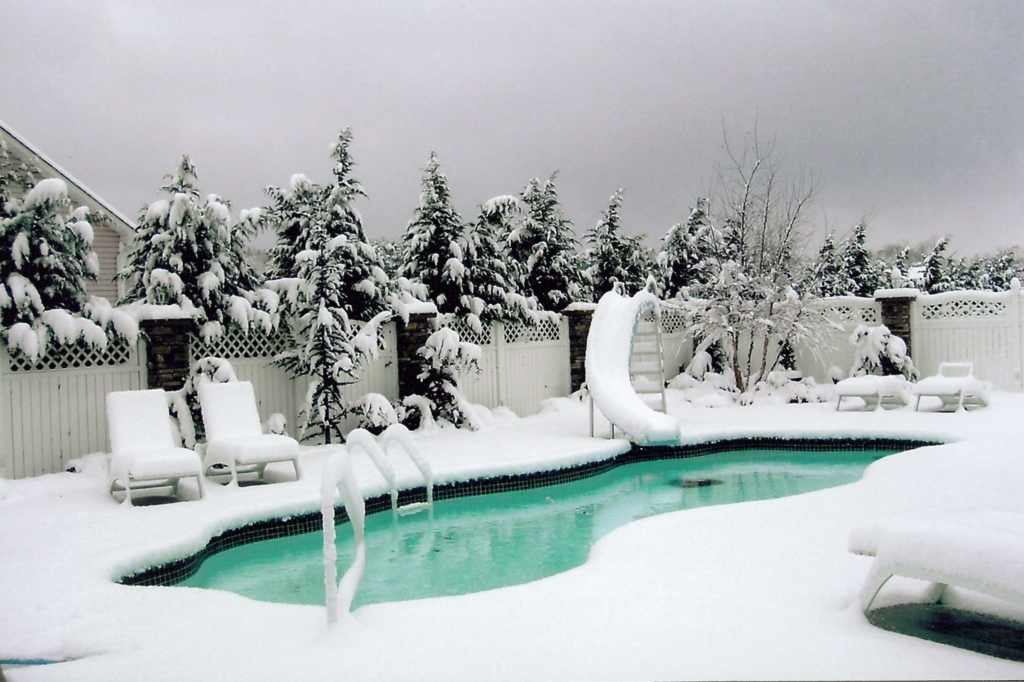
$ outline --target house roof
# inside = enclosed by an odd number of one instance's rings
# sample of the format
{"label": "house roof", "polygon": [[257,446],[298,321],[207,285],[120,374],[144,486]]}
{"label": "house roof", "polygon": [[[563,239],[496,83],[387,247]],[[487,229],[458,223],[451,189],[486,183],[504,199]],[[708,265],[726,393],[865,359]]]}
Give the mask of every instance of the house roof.
{"label": "house roof", "polygon": [[13,155],[25,161],[31,161],[37,166],[44,177],[59,177],[68,183],[69,197],[73,202],[101,209],[110,217],[110,225],[122,236],[129,237],[136,231],[136,224],[36,148],[2,121],[0,121],[0,136],[7,145]]}

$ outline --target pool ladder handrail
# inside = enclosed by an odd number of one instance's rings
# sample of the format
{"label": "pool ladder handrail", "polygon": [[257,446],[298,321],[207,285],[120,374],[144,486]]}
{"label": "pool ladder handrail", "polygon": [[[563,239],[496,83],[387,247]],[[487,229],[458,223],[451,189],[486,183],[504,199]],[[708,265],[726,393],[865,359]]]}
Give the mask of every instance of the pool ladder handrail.
{"label": "pool ladder handrail", "polygon": [[[406,427],[400,424],[396,424],[387,428],[378,440],[369,432],[363,429],[356,429],[348,434],[347,445],[350,449],[359,448],[365,452],[387,483],[391,500],[391,506],[393,514],[405,514],[433,507],[433,480],[431,468]],[[390,462],[386,452],[395,444],[400,445],[424,478],[427,491],[427,503],[416,503],[400,506],[398,500],[397,476],[394,468]]]}
{"label": "pool ladder handrail", "polygon": [[388,427],[380,436],[379,443],[384,453],[388,453],[393,445],[398,445],[405,453],[417,468],[424,479],[427,501],[412,503],[402,506],[398,506],[398,494],[396,488],[392,487],[392,511],[396,514],[405,514],[432,508],[434,499],[433,492],[433,477],[432,470],[428,461],[417,444],[408,428],[401,424],[395,424]]}

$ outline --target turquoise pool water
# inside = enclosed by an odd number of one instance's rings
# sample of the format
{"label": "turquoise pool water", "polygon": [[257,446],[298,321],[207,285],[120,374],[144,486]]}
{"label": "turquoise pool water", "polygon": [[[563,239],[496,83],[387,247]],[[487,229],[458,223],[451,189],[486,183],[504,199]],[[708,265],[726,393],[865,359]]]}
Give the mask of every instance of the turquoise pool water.
{"label": "turquoise pool water", "polygon": [[[367,568],[352,606],[467,593],[534,581],[583,564],[594,542],[619,526],[648,516],[697,507],[783,497],[846,484],[859,479],[866,466],[893,451],[795,452],[748,450],[692,458],[636,463],[576,482],[521,491],[436,501],[432,515],[424,512],[394,518],[390,511],[368,516],[366,526]],[[210,556],[195,574],[178,585],[225,590],[263,601],[323,606],[325,597],[321,532],[251,543]],[[338,527],[339,575],[351,565],[355,548],[348,524]]]}

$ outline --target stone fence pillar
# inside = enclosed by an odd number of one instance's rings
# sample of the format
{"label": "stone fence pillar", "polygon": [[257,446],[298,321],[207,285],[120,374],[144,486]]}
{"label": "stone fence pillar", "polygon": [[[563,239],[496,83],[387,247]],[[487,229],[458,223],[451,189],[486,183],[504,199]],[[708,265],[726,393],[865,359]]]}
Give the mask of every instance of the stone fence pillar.
{"label": "stone fence pillar", "polygon": [[881,304],[881,322],[889,329],[891,333],[899,337],[905,342],[907,349],[907,354],[912,357],[911,339],[912,333],[912,306],[920,292],[916,289],[888,289],[875,291],[875,300]]}
{"label": "stone fence pillar", "polygon": [[409,313],[408,324],[399,318],[396,322],[396,339],[398,366],[399,398],[414,394],[422,394],[422,385],[417,376],[422,372],[423,359],[416,352],[425,345],[428,338],[433,331],[433,322],[436,317],[436,312]]}
{"label": "stone fence pillar", "polygon": [[574,392],[580,389],[586,380],[585,358],[586,358],[587,341],[596,304],[575,304],[561,312],[568,319],[569,338],[570,391]]}
{"label": "stone fence pillar", "polygon": [[190,319],[170,319],[166,320],[144,320],[140,322],[140,328],[146,339],[148,388],[161,388],[167,391],[176,391],[183,387],[190,373],[189,342],[190,336],[197,330],[194,321]]}

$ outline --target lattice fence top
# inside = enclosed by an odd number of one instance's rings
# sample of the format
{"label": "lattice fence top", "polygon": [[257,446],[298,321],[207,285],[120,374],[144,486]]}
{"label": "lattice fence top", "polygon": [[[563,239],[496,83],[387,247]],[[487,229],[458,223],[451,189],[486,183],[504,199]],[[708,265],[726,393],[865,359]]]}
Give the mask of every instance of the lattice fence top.
{"label": "lattice fence top", "polygon": [[232,326],[220,336],[207,345],[201,336],[194,334],[190,336],[189,343],[190,358],[196,359],[207,357],[217,357],[227,359],[262,358],[271,358],[287,349],[288,341],[286,333],[280,330],[269,334],[253,329],[247,334]]}
{"label": "lattice fence top", "polygon": [[856,323],[871,324],[876,325],[881,323],[880,313],[878,309],[875,305],[861,306],[844,304],[833,306],[830,311],[831,317],[836,321],[842,323]]}
{"label": "lattice fence top", "polygon": [[489,323],[483,323],[479,332],[475,331],[463,318],[453,318],[442,321],[441,326],[453,330],[458,334],[461,341],[467,342],[479,345],[488,345],[493,342],[492,333],[492,325]]}
{"label": "lattice fence top", "polygon": [[934,320],[964,318],[989,318],[1006,316],[1009,312],[1005,303],[998,301],[976,300],[951,300],[938,303],[923,305],[921,309],[922,318],[926,320]]}
{"label": "lattice fence top", "polygon": [[561,339],[562,328],[560,322],[556,320],[544,319],[535,324],[526,324],[520,321],[508,322],[504,323],[504,339],[506,343],[518,343],[556,341]]}
{"label": "lattice fence top", "polygon": [[132,360],[132,347],[122,340],[108,342],[105,351],[81,342],[65,345],[50,345],[46,355],[33,364],[26,355],[18,351],[12,354],[8,352],[10,359],[10,368],[11,372],[28,371],[45,371],[66,370],[129,364]]}
{"label": "lattice fence top", "polygon": [[662,332],[666,334],[671,334],[684,331],[686,327],[686,316],[682,311],[670,308],[662,308],[661,321]]}

